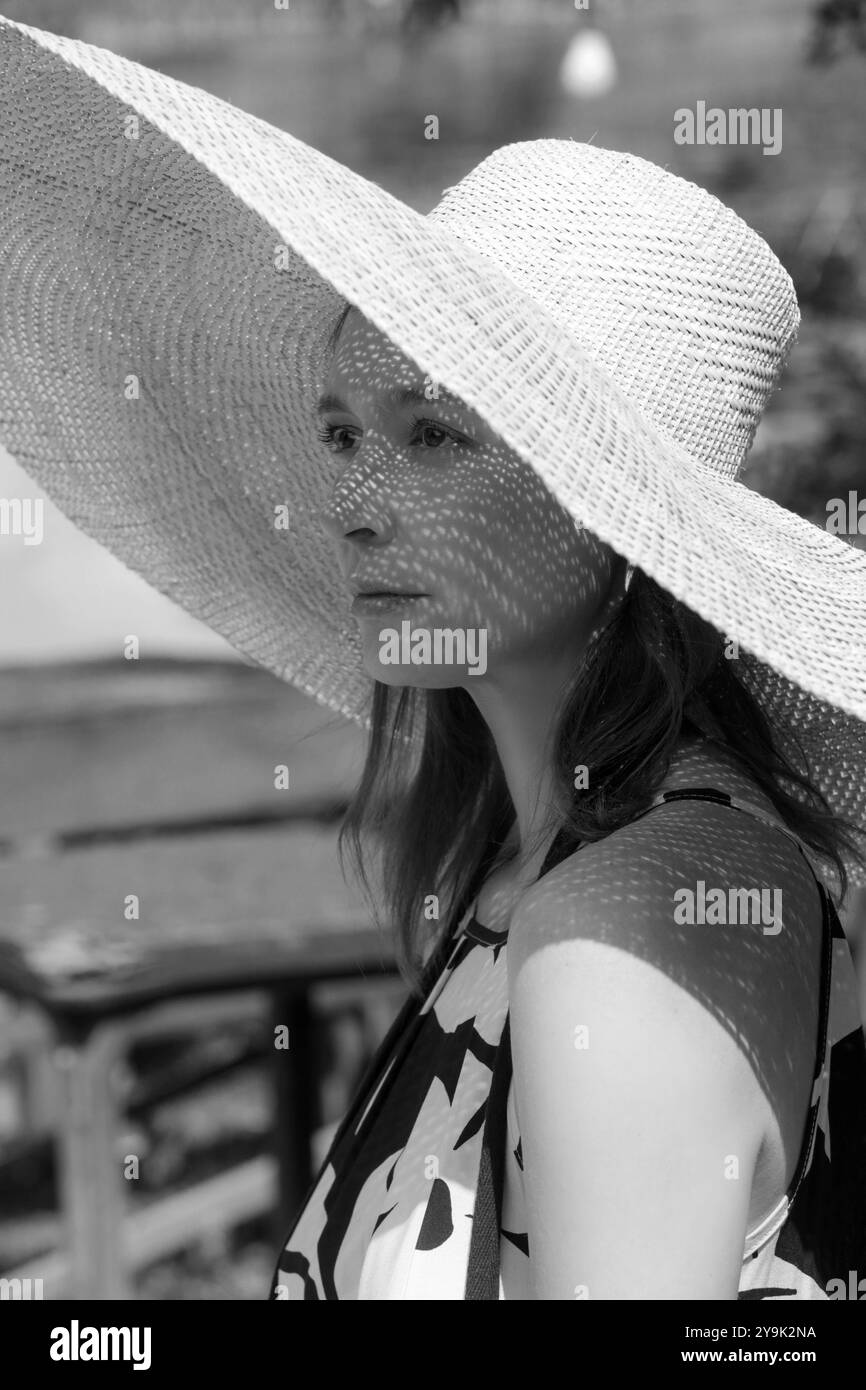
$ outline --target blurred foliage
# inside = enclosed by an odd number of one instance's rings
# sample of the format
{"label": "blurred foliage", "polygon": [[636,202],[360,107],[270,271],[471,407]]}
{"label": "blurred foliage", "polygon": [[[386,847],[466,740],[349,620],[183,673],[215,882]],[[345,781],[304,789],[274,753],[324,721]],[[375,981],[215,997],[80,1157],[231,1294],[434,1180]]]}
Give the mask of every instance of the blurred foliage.
{"label": "blurred foliage", "polygon": [[[140,0],[5,0],[3,11],[5,17],[69,36],[82,36],[89,20],[109,19],[119,28],[126,24],[131,28],[145,23],[159,21],[169,23],[192,19],[200,21],[203,32],[229,20],[248,21],[251,26],[270,17],[275,8],[272,0],[147,0],[146,5]],[[380,30],[387,26],[410,35],[460,19],[471,0],[289,0],[288,8],[302,12],[316,12],[325,24],[359,19]]]}
{"label": "blurred foliage", "polygon": [[799,339],[777,394],[772,398],[759,429],[744,481],[777,502],[822,525],[826,524],[828,499],[847,496],[849,489],[862,491],[866,482],[866,413],[862,410],[866,383],[866,324],[843,320],[804,309]]}
{"label": "blurred foliage", "polygon": [[840,56],[852,46],[861,52],[866,52],[866,11],[861,0],[820,0],[815,9],[808,53],[810,61],[821,64],[827,64]]}

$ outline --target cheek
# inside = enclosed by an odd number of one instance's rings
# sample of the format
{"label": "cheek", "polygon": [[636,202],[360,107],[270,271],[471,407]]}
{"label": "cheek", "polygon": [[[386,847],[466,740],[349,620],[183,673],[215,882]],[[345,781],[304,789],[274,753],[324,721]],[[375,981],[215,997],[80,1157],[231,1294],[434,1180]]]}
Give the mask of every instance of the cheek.
{"label": "cheek", "polygon": [[498,474],[498,486],[468,490],[461,507],[460,544],[449,548],[445,566],[459,572],[464,591],[494,601],[494,606],[511,610],[529,607],[552,610],[593,608],[607,593],[616,559],[610,549],[589,532],[581,530],[534,475],[528,480],[523,472],[514,470]]}
{"label": "cheek", "polygon": [[568,594],[573,604],[594,610],[607,595],[617,558],[609,548],[589,532],[577,530],[572,524],[569,534],[563,538],[562,548],[551,556],[550,566],[564,593]]}
{"label": "cheek", "polygon": [[612,552],[594,537],[576,530],[573,523],[569,521],[567,530],[550,539],[542,550],[536,552],[531,572],[523,575],[516,571],[514,582],[509,588],[511,603],[505,606],[512,615],[519,613],[519,619],[510,624],[514,632],[526,626],[539,637],[554,640],[578,639],[591,629],[609,594],[615,562]]}
{"label": "cheek", "polygon": [[579,531],[570,517],[548,518],[539,538],[527,533],[526,523],[519,529],[496,525],[489,513],[483,520],[477,515],[462,528],[460,546],[447,545],[436,561],[437,603],[429,612],[437,621],[487,629],[491,654],[541,647],[559,649],[581,641],[593,626],[610,590],[615,561],[612,551],[589,533]]}
{"label": "cheek", "polygon": [[402,498],[398,509],[407,550],[412,552],[416,575],[424,575],[435,594],[435,605],[426,612],[461,626],[487,626],[493,639],[590,626],[609,590],[614,558],[611,550],[590,533],[580,530],[529,466],[496,450],[443,470],[438,477],[433,471]]}

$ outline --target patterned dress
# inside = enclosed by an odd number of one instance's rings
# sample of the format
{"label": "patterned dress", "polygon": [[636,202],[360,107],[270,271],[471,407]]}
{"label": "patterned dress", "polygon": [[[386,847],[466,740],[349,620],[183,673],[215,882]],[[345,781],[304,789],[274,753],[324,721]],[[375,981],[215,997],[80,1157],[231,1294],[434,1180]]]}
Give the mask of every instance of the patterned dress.
{"label": "patterned dress", "polygon": [[[462,918],[423,1002],[408,1000],[383,1043],[353,1105],[340,1126],[278,1259],[270,1299],[463,1299],[487,1099],[497,1050],[507,1013],[506,932],[493,932],[474,920],[474,901]],[[866,1050],[859,1012],[857,981],[849,946],[832,902],[822,887],[824,910],[820,1008],[813,1091],[797,1168],[786,1195],[746,1236],[739,1283],[739,1299],[866,1299]],[[500,1232],[499,1299],[530,1299],[528,1242],[519,1116],[511,1083],[506,1106],[507,1138]],[[784,823],[724,793],[704,790],[660,794],[648,809],[685,796],[721,801],[777,827],[795,839]]]}

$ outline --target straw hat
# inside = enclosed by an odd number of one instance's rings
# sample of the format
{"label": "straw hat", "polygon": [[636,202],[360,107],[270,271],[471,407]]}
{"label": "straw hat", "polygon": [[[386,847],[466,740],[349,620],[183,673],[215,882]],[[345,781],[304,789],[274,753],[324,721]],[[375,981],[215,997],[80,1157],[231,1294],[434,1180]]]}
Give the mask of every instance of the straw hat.
{"label": "straw hat", "polygon": [[795,338],[799,318],[793,283],[765,242],[717,198],[643,159],[568,140],[540,139],[500,147],[473,169],[425,216],[293,136],[210,95],[104,50],[0,18],[0,440],[76,524],[255,661],[366,728],[372,683],[329,542],[317,520],[339,466],[316,437],[315,403],[329,366],[326,341],[348,300],[434,380],[467,402],[530,465],[569,514],[740,645],[740,675],[782,726],[794,729],[833,808],[866,828],[866,554],[748,489],[739,479],[756,425]]}

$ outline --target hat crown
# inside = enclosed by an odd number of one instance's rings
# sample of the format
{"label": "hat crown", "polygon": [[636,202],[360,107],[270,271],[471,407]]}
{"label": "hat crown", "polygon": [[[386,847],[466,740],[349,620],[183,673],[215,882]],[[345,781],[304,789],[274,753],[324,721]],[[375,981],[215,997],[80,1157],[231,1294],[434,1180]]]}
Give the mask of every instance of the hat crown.
{"label": "hat crown", "polygon": [[792,280],[766,242],[735,213],[702,188],[639,157],[569,140],[544,139],[505,145],[487,157],[446,194],[427,216],[498,264],[581,344],[659,431],[713,470],[736,478],[740,474],[762,412],[796,336],[800,316]]}

